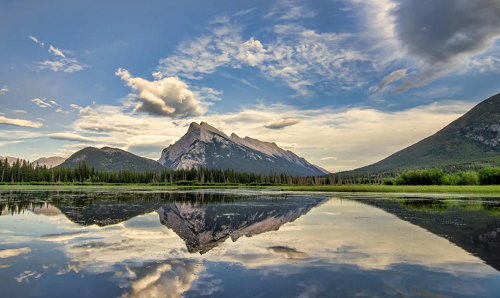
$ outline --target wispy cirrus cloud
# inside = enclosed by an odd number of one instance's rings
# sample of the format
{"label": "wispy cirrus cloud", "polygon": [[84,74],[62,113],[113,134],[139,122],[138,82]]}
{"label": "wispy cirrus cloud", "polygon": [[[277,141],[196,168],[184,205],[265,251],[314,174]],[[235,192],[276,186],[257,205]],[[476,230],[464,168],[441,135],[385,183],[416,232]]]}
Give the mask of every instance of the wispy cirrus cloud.
{"label": "wispy cirrus cloud", "polygon": [[[47,70],[51,70],[57,72],[61,71],[65,73],[72,73],[80,71],[89,66],[80,62],[74,58],[68,58],[63,52],[73,55],[75,54],[71,51],[67,50],[64,51],[57,48],[52,45],[50,45],[48,52],[53,54],[56,58],[56,60],[47,60],[36,62],[32,69],[35,71]],[[39,44],[44,45],[44,43],[39,40],[35,37],[30,35],[29,38]]]}
{"label": "wispy cirrus cloud", "polygon": [[44,43],[40,41],[35,37],[30,35],[30,36],[27,37],[32,40],[36,43],[41,45],[42,48],[44,45]]}
{"label": "wispy cirrus cloud", "polygon": [[52,53],[57,56],[64,58],[66,58],[66,57],[60,50],[56,48],[51,45],[50,46],[48,52],[51,53]]}
{"label": "wispy cirrus cloud", "polygon": [[19,119],[13,118],[9,118],[2,116],[0,116],[0,124],[10,125],[15,126],[24,127],[39,128],[43,126],[43,124],[39,122],[36,122],[28,120]]}
{"label": "wispy cirrus cloud", "polygon": [[91,143],[95,143],[97,142],[96,140],[92,138],[86,137],[73,133],[53,133],[46,136],[50,138],[50,139],[61,140],[70,141],[74,141]]}
{"label": "wispy cirrus cloud", "polygon": [[303,4],[299,1],[293,0],[283,0],[278,2],[278,4],[269,12],[263,18],[269,18],[276,17],[282,20],[296,20],[306,18],[311,18],[315,17],[318,13],[309,9]]}
{"label": "wispy cirrus cloud", "polygon": [[30,101],[33,102],[41,108],[53,107],[50,105],[52,104],[45,102],[46,98],[41,99],[39,98],[35,98]]}
{"label": "wispy cirrus cloud", "polygon": [[38,62],[37,61],[35,69],[40,70],[44,70],[48,69],[57,72],[61,71],[65,73],[71,73],[80,71],[89,66],[81,63],[78,60],[69,58],[63,58],[55,61],[49,60]]}
{"label": "wispy cirrus cloud", "polygon": [[361,79],[359,65],[363,64],[367,67],[371,67],[369,59],[366,55],[344,42],[353,37],[350,33],[319,33],[314,30],[308,29],[294,23],[280,24],[273,27],[275,38],[267,43],[262,43],[257,37],[243,38],[243,27],[230,23],[218,23],[209,26],[208,33],[191,41],[181,43],[174,54],[159,61],[158,71],[164,75],[175,75],[196,81],[214,73],[221,68],[230,68],[239,69],[246,66],[259,69],[266,79],[272,81],[279,78],[289,87],[297,92],[296,96],[309,97],[314,93],[311,87],[318,84],[327,89],[349,90],[366,85],[365,79]]}

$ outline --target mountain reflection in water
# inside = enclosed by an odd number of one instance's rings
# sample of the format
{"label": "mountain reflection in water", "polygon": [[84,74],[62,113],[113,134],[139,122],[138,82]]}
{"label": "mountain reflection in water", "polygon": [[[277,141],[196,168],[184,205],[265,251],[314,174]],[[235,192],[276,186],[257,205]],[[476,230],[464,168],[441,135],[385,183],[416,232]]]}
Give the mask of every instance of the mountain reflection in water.
{"label": "mountain reflection in water", "polygon": [[275,297],[496,297],[500,287],[498,264],[499,247],[496,232],[500,225],[497,203],[446,201],[436,199],[332,198],[319,195],[269,195],[264,192],[238,191],[220,192],[22,192],[0,193],[0,284],[6,297]]}

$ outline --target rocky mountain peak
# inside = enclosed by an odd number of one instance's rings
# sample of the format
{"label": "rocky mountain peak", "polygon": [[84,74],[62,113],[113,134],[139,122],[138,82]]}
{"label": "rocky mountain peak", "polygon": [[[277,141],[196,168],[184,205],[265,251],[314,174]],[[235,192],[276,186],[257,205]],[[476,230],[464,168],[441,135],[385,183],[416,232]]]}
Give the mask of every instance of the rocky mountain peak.
{"label": "rocky mountain peak", "polygon": [[297,175],[316,175],[327,174],[328,172],[311,164],[304,159],[299,157],[292,152],[282,149],[276,143],[266,142],[248,137],[242,138],[233,133],[230,138],[223,132],[205,122],[197,123],[193,122],[185,135],[172,145],[164,149],[158,162],[168,168],[177,170],[203,167],[207,168],[232,169],[242,172],[267,173],[273,172]]}

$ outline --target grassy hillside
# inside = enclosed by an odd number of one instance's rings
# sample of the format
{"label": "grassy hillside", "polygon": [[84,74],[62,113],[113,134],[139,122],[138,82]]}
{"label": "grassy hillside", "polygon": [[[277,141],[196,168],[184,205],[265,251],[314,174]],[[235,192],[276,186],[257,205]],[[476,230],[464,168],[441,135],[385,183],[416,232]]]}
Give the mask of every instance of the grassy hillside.
{"label": "grassy hillside", "polygon": [[71,156],[63,163],[57,167],[70,167],[73,169],[84,161],[88,165],[99,171],[110,171],[129,170],[137,172],[153,171],[160,172],[167,169],[157,162],[150,159],[137,156],[133,154],[116,148],[104,147],[100,149],[92,147],[87,147],[75,153]]}
{"label": "grassy hillside", "polygon": [[435,134],[374,164],[354,170],[357,172],[378,172],[388,170],[397,170],[413,168],[430,167],[445,167],[453,165],[470,164],[475,164],[500,165],[500,93],[478,104],[470,111],[446,127]]}

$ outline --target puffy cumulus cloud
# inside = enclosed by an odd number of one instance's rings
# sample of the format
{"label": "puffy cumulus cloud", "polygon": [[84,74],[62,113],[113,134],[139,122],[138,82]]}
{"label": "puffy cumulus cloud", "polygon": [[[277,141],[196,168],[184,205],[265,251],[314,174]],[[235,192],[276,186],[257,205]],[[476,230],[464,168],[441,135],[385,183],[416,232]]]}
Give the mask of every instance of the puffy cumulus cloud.
{"label": "puffy cumulus cloud", "polygon": [[56,48],[51,45],[50,46],[48,52],[51,53],[52,53],[56,56],[63,57],[61,58],[66,58],[66,57],[60,50]]}
{"label": "puffy cumulus cloud", "polygon": [[43,108],[51,107],[51,104],[50,104],[46,102],[45,103],[46,98],[41,99],[39,98],[34,98],[36,99],[32,99],[31,102],[33,102],[40,107]]}
{"label": "puffy cumulus cloud", "polygon": [[49,134],[46,136],[52,139],[70,141],[80,141],[91,143],[95,143],[97,142],[95,139],[82,136],[77,134],[71,133],[51,133],[53,134]]}
{"label": "puffy cumulus cloud", "polygon": [[4,93],[9,91],[7,86],[3,86],[0,90],[0,95],[4,94]]}
{"label": "puffy cumulus cloud", "polygon": [[0,124],[4,124],[9,125],[24,127],[39,128],[43,126],[43,124],[39,122],[35,122],[28,120],[19,119],[11,118],[7,118],[3,116],[0,116]]}
{"label": "puffy cumulus cloud", "polygon": [[204,110],[192,91],[188,89],[188,85],[177,77],[166,77],[162,79],[153,81],[149,81],[145,79],[136,77],[132,77],[128,71],[120,68],[116,73],[123,81],[137,93],[136,99],[139,103],[135,106],[135,111],[142,112],[157,116],[178,117],[194,116],[203,114]]}
{"label": "puffy cumulus cloud", "polygon": [[[233,132],[241,136],[247,136],[265,141],[275,142],[312,162],[330,170],[345,170],[376,162],[420,140],[433,134],[460,116],[473,106],[468,102],[444,101],[395,112],[359,107],[336,109],[327,107],[319,109],[300,109],[293,106],[281,104],[248,106],[232,113],[207,115],[203,117],[195,117],[173,121],[168,118],[152,117],[146,114],[139,115],[126,113],[125,107],[99,106],[93,113],[80,117],[71,127],[78,133],[99,133],[107,136],[106,142],[125,143],[124,149],[133,146],[150,147],[153,153],[162,145],[166,147],[185,134],[190,123],[204,121],[229,134]],[[272,123],[283,118],[284,113],[288,119],[297,120],[292,129],[271,129],[264,127],[263,123]],[[334,156],[339,159],[320,160],[326,156]]]}
{"label": "puffy cumulus cloud", "polygon": [[282,129],[289,126],[292,126],[301,122],[301,120],[299,119],[286,118],[282,118],[280,119],[272,122],[266,125],[264,125],[265,128],[277,130]]}

